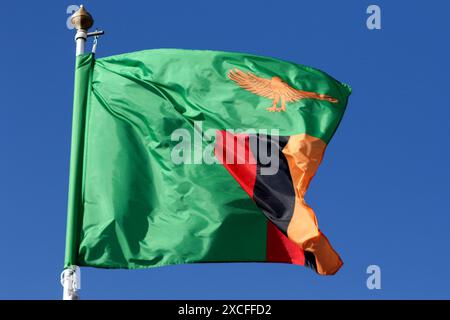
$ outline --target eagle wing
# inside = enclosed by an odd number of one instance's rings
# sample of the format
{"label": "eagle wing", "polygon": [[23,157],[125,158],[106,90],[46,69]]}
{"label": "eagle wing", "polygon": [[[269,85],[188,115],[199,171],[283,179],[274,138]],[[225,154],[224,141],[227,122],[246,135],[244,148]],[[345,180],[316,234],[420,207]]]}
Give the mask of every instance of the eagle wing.
{"label": "eagle wing", "polygon": [[230,79],[237,83],[240,87],[257,95],[272,99],[274,98],[274,93],[270,85],[271,81],[268,79],[261,78],[255,75],[250,72],[244,72],[238,69],[234,69],[229,71],[228,76]]}
{"label": "eagle wing", "polygon": [[291,87],[287,84],[286,83],[283,87],[281,94],[284,96],[287,102],[293,102],[298,101],[302,99],[314,99],[327,101],[332,103],[336,103],[339,101],[338,100],[330,96],[323,94],[319,94],[314,92],[310,92],[296,89]]}

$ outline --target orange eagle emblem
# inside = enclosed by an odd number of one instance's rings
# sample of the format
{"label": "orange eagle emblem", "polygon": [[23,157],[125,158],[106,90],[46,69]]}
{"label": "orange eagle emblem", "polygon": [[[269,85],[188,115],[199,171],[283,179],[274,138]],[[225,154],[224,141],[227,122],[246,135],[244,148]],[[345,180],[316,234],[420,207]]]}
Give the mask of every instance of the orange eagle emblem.
{"label": "orange eagle emblem", "polygon": [[[338,100],[330,96],[296,89],[290,86],[279,77],[273,77],[269,79],[259,77],[250,72],[244,72],[238,69],[233,69],[228,72],[228,77],[235,82],[242,88],[257,95],[273,100],[272,106],[265,109],[271,112],[286,112],[286,102],[295,102],[304,99],[314,99],[328,101],[332,103],[337,103]],[[277,107],[281,101],[281,108]]]}

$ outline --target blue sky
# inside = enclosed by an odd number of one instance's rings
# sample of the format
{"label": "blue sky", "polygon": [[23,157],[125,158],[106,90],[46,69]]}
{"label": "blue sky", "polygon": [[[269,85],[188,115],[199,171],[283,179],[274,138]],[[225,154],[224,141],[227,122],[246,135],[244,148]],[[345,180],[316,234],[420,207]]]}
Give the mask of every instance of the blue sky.
{"label": "blue sky", "polygon": [[[83,268],[81,297],[87,299],[337,299],[450,298],[450,212],[449,208],[450,186],[450,40],[450,3],[446,1],[281,0],[270,2],[252,0],[147,2],[128,0],[120,6],[108,1],[88,1],[84,4],[107,34],[100,39],[97,55],[102,56],[161,47],[235,51],[275,57],[319,68],[352,86],[353,91],[346,114],[308,191],[307,199],[318,215],[319,223],[346,263],[335,277],[321,277],[304,267],[272,264],[218,264],[184,265],[136,271]],[[59,299],[63,293],[58,278],[63,266],[74,71],[74,32],[66,28],[66,8],[75,2],[60,1],[56,4],[9,2],[2,4],[0,66],[0,150],[0,299]],[[382,8],[382,30],[371,31],[366,28],[366,7],[376,3]],[[366,286],[366,267],[372,264],[381,266],[382,290],[368,290]]]}

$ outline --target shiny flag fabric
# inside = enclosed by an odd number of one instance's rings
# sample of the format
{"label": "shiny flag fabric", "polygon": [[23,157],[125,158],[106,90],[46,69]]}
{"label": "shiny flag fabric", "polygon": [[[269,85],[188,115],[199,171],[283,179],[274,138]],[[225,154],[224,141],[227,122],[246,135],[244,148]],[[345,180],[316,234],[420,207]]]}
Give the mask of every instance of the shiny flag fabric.
{"label": "shiny flag fabric", "polygon": [[[343,116],[351,90],[348,86],[313,68],[265,57],[227,52],[163,49],[144,51],[96,59],[90,54],[77,57],[76,71],[65,266],[75,265],[109,268],[142,268],[196,262],[282,262],[309,266],[324,275],[337,273],[343,262],[319,228],[315,214],[304,199],[308,186],[320,163],[327,146]],[[266,143],[277,158],[277,171],[268,175],[263,172],[271,164],[262,159],[258,147]],[[173,161],[182,140],[192,136],[189,152],[183,152],[183,163]],[[245,157],[237,151],[244,151]]]}

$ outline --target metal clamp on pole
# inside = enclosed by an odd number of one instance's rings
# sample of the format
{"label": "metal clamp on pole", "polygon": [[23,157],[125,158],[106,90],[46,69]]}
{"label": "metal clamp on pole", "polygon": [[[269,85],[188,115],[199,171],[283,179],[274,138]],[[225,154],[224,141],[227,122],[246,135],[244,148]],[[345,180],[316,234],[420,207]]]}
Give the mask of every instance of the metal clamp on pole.
{"label": "metal clamp on pole", "polygon": [[81,289],[81,277],[80,268],[77,266],[71,266],[63,271],[61,274],[61,284],[64,288],[63,293],[63,300],[79,300],[79,296],[77,291]]}
{"label": "metal clamp on pole", "polygon": [[87,33],[87,37],[94,37],[92,49],[92,53],[95,54],[96,52],[97,45],[98,41],[98,39],[100,36],[105,34],[106,33],[102,30],[95,30],[97,31]]}
{"label": "metal clamp on pole", "polygon": [[97,37],[105,34],[106,33],[102,30],[95,30],[97,31],[87,33],[87,37],[93,37],[91,36]]}

